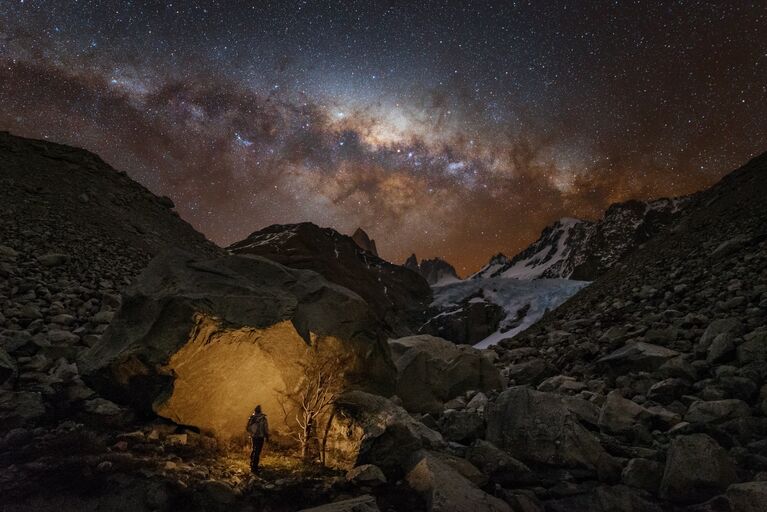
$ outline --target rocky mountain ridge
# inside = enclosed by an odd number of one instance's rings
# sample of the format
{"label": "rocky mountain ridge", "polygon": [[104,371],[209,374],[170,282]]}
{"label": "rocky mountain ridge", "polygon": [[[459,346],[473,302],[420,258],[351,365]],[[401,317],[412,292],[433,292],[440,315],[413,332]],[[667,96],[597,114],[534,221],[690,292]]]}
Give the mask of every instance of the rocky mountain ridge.
{"label": "rocky mountain ridge", "polygon": [[228,250],[234,254],[251,254],[265,257],[289,267],[316,271],[330,281],[352,290],[370,304],[376,314],[388,327],[391,334],[399,336],[411,334],[423,322],[431,296],[429,285],[419,274],[401,266],[390,263],[363,249],[350,237],[339,233],[331,228],[322,228],[312,223],[306,222],[297,224],[269,226],[253,233],[243,240],[229,246]]}
{"label": "rocky mountain ridge", "polygon": [[611,205],[601,219],[594,221],[566,218],[560,219],[543,230],[539,239],[510,259],[501,253],[492,257],[488,264],[470,277],[475,279],[498,277],[522,279],[559,278],[592,281],[614,266],[616,262],[645,242],[663,231],[679,218],[690,201],[689,196],[671,199],[659,199],[652,201],[629,201]]}
{"label": "rocky mountain ridge", "polygon": [[439,286],[460,280],[453,266],[446,261],[438,257],[419,261],[415,254],[408,257],[403,266],[417,272],[424,277],[430,286]]}

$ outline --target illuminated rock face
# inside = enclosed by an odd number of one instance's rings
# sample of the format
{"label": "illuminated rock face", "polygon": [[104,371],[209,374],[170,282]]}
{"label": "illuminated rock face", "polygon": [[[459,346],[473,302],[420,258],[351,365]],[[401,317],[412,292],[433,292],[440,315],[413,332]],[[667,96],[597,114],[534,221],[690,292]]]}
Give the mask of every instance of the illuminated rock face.
{"label": "illuminated rock face", "polygon": [[285,427],[284,392],[299,380],[309,353],[344,354],[345,386],[386,394],[393,393],[396,372],[387,346],[366,303],[351,291],[330,283],[314,272],[287,268],[263,258],[232,256],[202,262],[187,254],[176,252],[158,256],[127,292],[120,310],[100,342],[82,356],[80,365],[87,381],[103,394],[149,414],[158,414],[180,423],[197,426],[225,439],[240,435],[255,404],[261,404],[275,430]]}

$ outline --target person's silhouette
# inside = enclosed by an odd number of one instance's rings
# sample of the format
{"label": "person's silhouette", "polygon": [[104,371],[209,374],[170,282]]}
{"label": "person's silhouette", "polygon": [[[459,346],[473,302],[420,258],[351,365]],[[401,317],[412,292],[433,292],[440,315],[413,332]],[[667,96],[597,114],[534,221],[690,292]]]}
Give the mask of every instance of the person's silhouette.
{"label": "person's silhouette", "polygon": [[259,469],[259,464],[261,452],[265,441],[268,440],[269,434],[268,423],[266,415],[262,413],[260,405],[257,405],[254,411],[248,421],[246,429],[250,435],[252,443],[251,462],[251,472],[258,475]]}

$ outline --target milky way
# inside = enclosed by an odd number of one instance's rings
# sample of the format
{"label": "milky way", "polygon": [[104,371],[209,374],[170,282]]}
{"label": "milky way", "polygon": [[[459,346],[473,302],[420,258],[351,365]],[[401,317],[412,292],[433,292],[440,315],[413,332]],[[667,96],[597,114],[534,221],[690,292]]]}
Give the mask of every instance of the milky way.
{"label": "milky way", "polygon": [[230,244],[269,224],[311,221],[349,233],[360,225],[375,238],[384,258],[400,262],[414,250],[420,257],[443,256],[466,275],[497,252],[514,253],[536,238],[546,224],[562,216],[595,217],[613,201],[687,194],[711,184],[728,171],[767,148],[767,4],[760,2],[594,2],[465,2],[154,2],[0,1],[0,130],[89,148],[157,193],[172,197],[181,216],[220,245]]}

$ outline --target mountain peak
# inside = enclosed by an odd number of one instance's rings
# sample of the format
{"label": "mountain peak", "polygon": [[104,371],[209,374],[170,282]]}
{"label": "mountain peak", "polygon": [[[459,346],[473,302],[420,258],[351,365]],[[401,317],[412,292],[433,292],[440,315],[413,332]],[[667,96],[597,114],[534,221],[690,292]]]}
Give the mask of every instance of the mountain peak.
{"label": "mountain peak", "polygon": [[377,248],[374,240],[370,238],[368,234],[361,228],[358,227],[351,237],[358,246],[362,249],[374,255],[378,256]]}
{"label": "mountain peak", "polygon": [[417,257],[414,253],[408,257],[403,266],[417,272],[424,277],[429,284],[433,286],[437,285],[441,285],[460,280],[453,266],[446,261],[438,257],[430,259],[424,259],[419,262]]}
{"label": "mountain peak", "polygon": [[664,198],[651,201],[632,200],[611,205],[600,220],[591,221],[568,217],[561,218],[543,229],[538,240],[510,259],[501,253],[496,255],[471,278],[502,277],[521,279],[564,278],[592,281],[612,267],[617,261],[643,243],[670,226],[681,214],[689,198],[682,197],[672,199]]}

